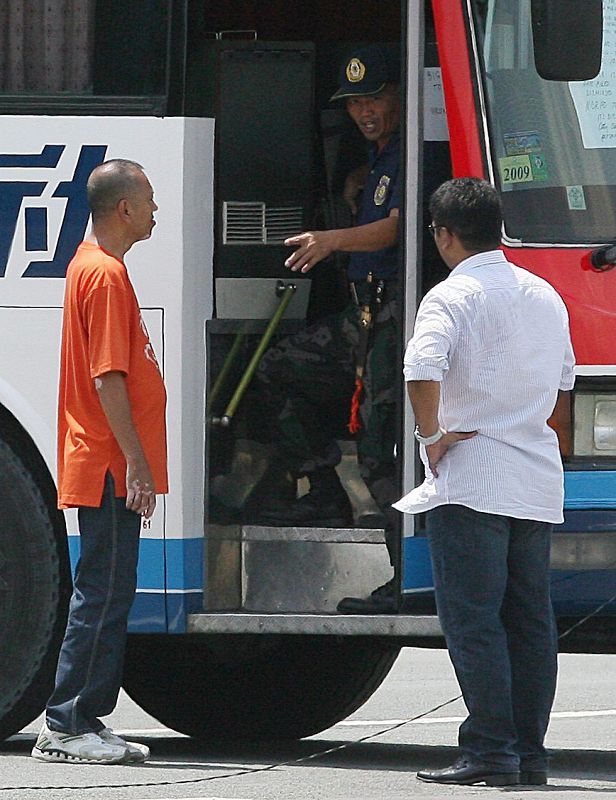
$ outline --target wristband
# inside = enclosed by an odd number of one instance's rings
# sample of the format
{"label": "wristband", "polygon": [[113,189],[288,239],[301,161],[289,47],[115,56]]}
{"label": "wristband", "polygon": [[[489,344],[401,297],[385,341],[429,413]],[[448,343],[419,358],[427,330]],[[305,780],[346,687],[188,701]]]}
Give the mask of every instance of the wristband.
{"label": "wristband", "polygon": [[437,432],[430,436],[426,437],[422,436],[419,429],[417,424],[414,431],[414,435],[417,441],[425,446],[429,446],[437,443],[444,436],[446,432],[443,428],[439,426]]}

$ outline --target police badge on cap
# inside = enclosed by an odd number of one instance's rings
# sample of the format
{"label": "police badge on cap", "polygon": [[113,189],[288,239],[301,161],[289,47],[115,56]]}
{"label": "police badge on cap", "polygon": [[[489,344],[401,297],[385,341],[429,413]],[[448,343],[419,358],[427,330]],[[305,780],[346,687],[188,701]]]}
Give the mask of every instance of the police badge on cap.
{"label": "police badge on cap", "polygon": [[365,75],[365,66],[359,58],[354,57],[348,62],[346,69],[346,78],[349,83],[356,83],[362,81]]}
{"label": "police badge on cap", "polygon": [[339,77],[340,89],[330,98],[330,102],[348,97],[360,95],[371,95],[379,93],[388,82],[398,83],[400,78],[399,73],[399,54],[393,52],[378,45],[369,45],[363,47],[359,47],[349,54],[341,66]]}

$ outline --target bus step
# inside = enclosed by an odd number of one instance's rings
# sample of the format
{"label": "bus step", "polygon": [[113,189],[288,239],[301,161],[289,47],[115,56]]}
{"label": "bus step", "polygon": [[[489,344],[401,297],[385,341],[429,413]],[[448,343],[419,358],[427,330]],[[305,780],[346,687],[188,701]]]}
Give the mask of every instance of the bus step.
{"label": "bus step", "polygon": [[347,615],[325,614],[291,614],[227,613],[196,613],[188,616],[188,632],[205,634],[283,634],[308,635],[383,636],[405,638],[434,638],[443,636],[438,617],[434,615]]}
{"label": "bus step", "polygon": [[206,587],[204,611],[235,611],[262,614],[334,614],[339,600],[346,596],[364,597],[391,578],[392,574],[382,529],[245,526],[210,526],[206,535]]}

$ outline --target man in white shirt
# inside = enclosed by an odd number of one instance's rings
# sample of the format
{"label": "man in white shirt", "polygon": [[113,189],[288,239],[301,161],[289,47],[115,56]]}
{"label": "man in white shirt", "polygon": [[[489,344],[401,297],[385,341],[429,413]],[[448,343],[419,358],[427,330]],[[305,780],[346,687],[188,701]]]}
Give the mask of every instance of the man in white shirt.
{"label": "man in white shirt", "polygon": [[499,195],[487,182],[474,178],[459,178],[444,183],[431,197],[432,230],[439,253],[452,273],[425,296],[418,311],[414,334],[406,349],[404,374],[417,425],[415,433],[426,472],[425,481],[394,506],[407,513],[429,512],[427,522],[439,617],[469,714],[459,731],[460,758],[448,768],[417,773],[421,780],[438,783],[503,785],[547,783],[547,756],[543,743],[555,691],[557,640],[549,590],[549,555],[552,524],[563,521],[563,474],[557,435],[546,423],[554,411],[566,415],[574,379],[574,361],[565,306],[553,288],[540,278],[508,262],[500,248],[502,217]]}

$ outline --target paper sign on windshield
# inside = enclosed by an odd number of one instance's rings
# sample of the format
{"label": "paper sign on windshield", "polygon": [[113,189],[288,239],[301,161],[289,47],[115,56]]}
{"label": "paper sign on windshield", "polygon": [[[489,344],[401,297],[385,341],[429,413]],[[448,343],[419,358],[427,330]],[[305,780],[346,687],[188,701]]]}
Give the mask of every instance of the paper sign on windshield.
{"label": "paper sign on windshield", "polygon": [[588,149],[616,147],[616,10],[613,5],[604,2],[603,7],[604,30],[603,35],[602,69],[596,78],[586,81],[569,82],[569,88],[576,110],[584,147]]}

